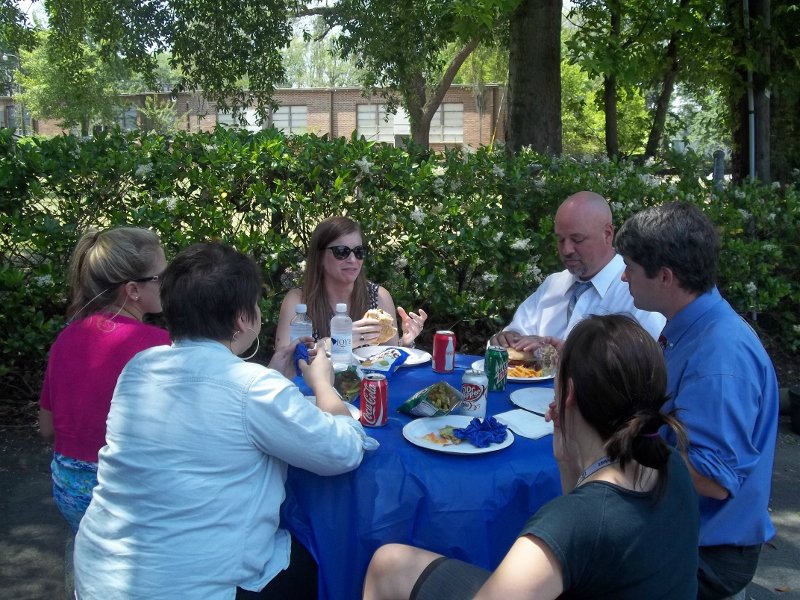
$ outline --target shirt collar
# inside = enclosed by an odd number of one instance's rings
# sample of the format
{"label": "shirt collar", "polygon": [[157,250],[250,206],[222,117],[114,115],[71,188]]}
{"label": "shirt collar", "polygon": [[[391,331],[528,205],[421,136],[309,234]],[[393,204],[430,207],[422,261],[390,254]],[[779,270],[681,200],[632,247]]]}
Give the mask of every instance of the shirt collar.
{"label": "shirt collar", "polygon": [[723,299],[715,285],[710,291],[699,296],[688,305],[677,313],[672,319],[668,320],[663,330],[663,334],[666,338],[670,346],[675,345],[687,331],[710,310]]}
{"label": "shirt collar", "polygon": [[[622,258],[619,254],[615,254],[611,261],[593,277],[589,280],[601,298],[604,298],[610,287],[619,276],[621,271],[624,267],[624,263]],[[574,283],[580,280],[576,277],[574,277],[565,291],[565,295],[572,292]]]}

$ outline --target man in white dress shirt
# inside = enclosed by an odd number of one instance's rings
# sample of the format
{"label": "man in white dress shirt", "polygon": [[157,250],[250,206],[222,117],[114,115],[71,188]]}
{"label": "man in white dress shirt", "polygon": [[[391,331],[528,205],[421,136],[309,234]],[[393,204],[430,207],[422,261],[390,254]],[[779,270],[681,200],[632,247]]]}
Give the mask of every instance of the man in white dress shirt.
{"label": "man in white dress shirt", "polygon": [[614,230],[611,211],[607,202],[601,195],[584,190],[570,196],[560,205],[555,218],[555,230],[559,256],[566,269],[547,277],[537,290],[519,306],[510,324],[491,339],[490,344],[528,351],[549,343],[559,347],[573,326],[583,318],[591,314],[628,314],[637,320],[656,340],[666,322],[662,314],[635,309],[627,284],[620,279],[625,265],[613,246]]}

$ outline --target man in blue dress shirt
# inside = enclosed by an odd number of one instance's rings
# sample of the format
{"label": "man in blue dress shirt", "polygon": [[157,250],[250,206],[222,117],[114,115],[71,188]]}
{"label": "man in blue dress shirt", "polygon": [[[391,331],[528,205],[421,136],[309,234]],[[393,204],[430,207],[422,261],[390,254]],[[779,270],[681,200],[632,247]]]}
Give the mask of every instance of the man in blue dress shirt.
{"label": "man in blue dress shirt", "polygon": [[626,265],[622,279],[628,282],[636,308],[660,312],[668,319],[660,339],[668,370],[668,387],[672,400],[665,404],[665,410],[676,409],[688,432],[690,445],[683,452],[700,498],[701,529],[700,534],[699,599],[725,598],[745,588],[755,573],[762,544],[775,534],[768,511],[777,430],[779,395],[774,367],[756,334],[720,295],[715,283],[720,244],[714,225],[697,207],[679,202],[646,209],[630,218],[617,233],[616,246]]}

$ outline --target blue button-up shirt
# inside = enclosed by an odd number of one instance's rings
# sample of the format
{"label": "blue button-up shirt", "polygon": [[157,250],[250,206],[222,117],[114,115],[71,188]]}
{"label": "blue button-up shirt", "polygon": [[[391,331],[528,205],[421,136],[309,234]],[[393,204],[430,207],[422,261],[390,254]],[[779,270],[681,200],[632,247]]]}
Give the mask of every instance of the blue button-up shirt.
{"label": "blue button-up shirt", "polygon": [[[751,545],[768,541],[775,533],[768,511],[778,421],[779,397],[776,375],[770,359],[755,333],[714,288],[696,299],[666,323],[663,333],[667,341],[665,351],[671,400],[664,406],[665,410],[678,409],[678,416],[687,428],[689,439],[688,458],[699,474],[714,480],[730,493],[726,500],[700,497],[700,546],[724,544]],[[667,438],[674,444],[675,437],[670,433]]]}

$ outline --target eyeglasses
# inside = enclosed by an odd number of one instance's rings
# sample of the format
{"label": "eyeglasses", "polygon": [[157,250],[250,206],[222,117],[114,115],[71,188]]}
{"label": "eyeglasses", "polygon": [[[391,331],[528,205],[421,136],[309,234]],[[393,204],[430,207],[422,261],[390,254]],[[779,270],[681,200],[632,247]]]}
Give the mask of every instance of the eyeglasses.
{"label": "eyeglasses", "polygon": [[357,260],[364,260],[367,254],[367,247],[363,245],[357,246],[353,248],[343,245],[329,246],[325,249],[331,250],[334,257],[338,260],[344,260],[348,258],[351,252],[354,254]]}
{"label": "eyeglasses", "polygon": [[150,276],[146,277],[132,279],[128,281],[140,283],[147,282],[155,282],[160,284],[163,280],[163,277],[159,275]]}

